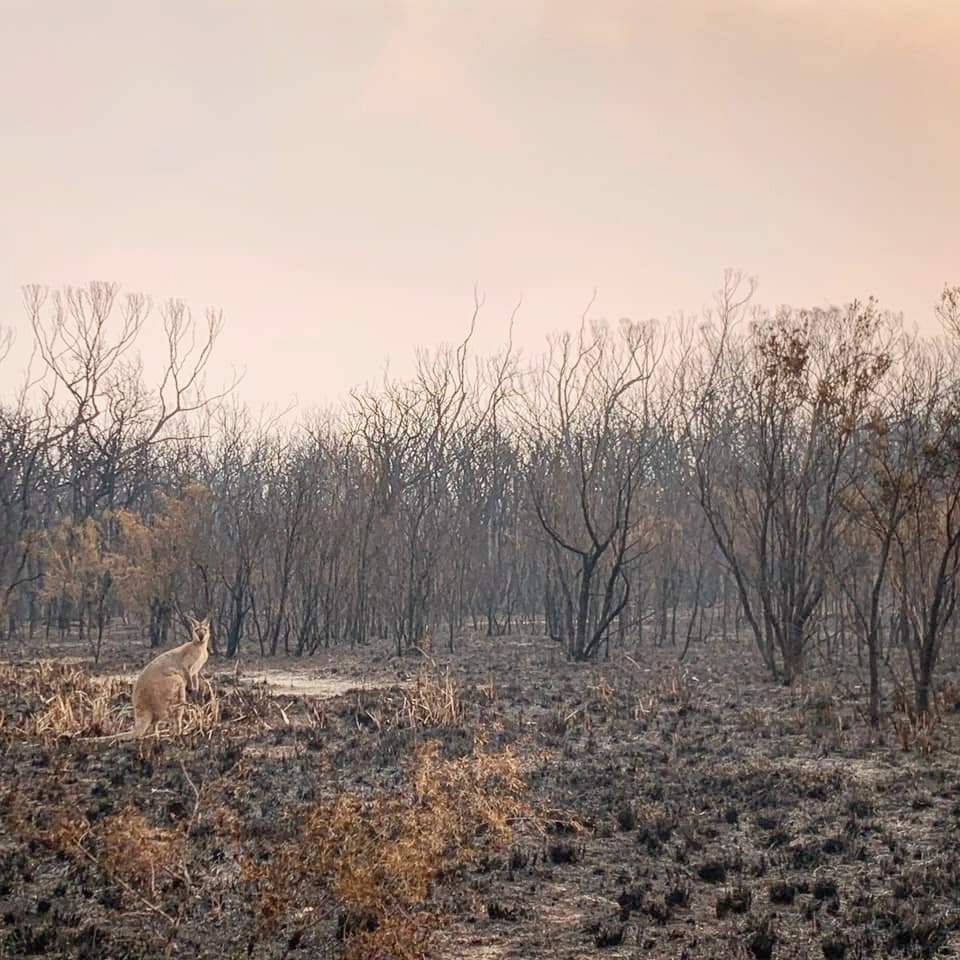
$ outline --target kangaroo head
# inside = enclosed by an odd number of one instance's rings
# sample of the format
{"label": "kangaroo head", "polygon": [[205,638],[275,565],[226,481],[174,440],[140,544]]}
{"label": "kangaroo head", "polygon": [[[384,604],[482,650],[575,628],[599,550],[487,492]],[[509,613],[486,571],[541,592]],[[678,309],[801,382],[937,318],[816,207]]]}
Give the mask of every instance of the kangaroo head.
{"label": "kangaroo head", "polygon": [[201,621],[198,621],[192,617],[189,617],[192,628],[192,641],[203,646],[207,646],[210,638],[210,632],[209,615]]}

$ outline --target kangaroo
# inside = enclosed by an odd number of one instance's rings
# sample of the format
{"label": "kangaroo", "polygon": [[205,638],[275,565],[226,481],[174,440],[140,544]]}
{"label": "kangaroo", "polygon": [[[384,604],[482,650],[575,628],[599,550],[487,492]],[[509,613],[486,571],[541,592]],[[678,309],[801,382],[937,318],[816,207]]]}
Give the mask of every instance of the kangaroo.
{"label": "kangaroo", "polygon": [[184,707],[186,703],[186,692],[199,690],[199,673],[209,657],[210,626],[208,617],[201,622],[189,617],[192,627],[191,640],[156,657],[142,670],[133,687],[134,727],[131,737],[141,738],[154,728],[167,714],[171,707],[177,707],[177,732],[181,734]]}

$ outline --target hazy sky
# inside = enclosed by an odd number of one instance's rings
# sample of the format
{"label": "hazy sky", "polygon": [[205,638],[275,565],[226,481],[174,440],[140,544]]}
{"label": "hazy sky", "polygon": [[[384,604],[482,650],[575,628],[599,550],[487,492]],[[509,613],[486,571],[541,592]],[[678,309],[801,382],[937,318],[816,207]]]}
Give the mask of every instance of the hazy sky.
{"label": "hazy sky", "polygon": [[939,289],[960,280],[960,5],[956,0],[369,0],[165,0],[0,0],[0,323],[18,328],[19,349],[2,370],[11,377],[29,340],[20,305],[20,285],[110,279],[154,296],[223,307],[226,319],[214,373],[246,365],[242,396],[256,403],[333,401],[355,383],[377,379],[387,356],[398,373],[409,369],[414,347],[457,338],[469,321],[474,281],[488,294],[476,345],[483,352],[503,343],[511,306],[523,295],[517,340],[538,351],[547,332],[573,326],[597,286],[596,316],[645,318],[701,309],[730,265],[759,276],[762,302],[822,305],[871,294],[928,330]]}

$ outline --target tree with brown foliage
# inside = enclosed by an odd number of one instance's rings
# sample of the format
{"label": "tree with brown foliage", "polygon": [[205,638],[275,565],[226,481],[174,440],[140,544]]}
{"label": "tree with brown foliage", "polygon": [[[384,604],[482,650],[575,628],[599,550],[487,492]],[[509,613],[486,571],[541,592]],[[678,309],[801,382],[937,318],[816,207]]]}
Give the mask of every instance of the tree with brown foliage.
{"label": "tree with brown foliage", "polygon": [[782,310],[774,316],[758,313],[745,333],[738,328],[750,298],[739,296],[737,282],[732,278],[722,299],[718,328],[706,332],[707,371],[693,393],[688,424],[699,499],[719,548],[736,581],[744,614],[767,668],[790,683],[801,674],[815,616],[822,603],[833,550],[849,517],[841,506],[860,468],[856,431],[867,403],[890,367],[890,318],[880,312],[872,301],[854,302],[843,310]]}

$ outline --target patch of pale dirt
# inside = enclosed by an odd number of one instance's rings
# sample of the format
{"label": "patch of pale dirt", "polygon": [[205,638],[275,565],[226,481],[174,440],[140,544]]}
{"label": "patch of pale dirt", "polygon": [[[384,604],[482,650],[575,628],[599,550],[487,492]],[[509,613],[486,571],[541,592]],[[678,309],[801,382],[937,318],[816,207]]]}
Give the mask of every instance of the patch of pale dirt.
{"label": "patch of pale dirt", "polygon": [[[247,687],[263,687],[272,696],[302,696],[320,699],[331,699],[355,690],[367,691],[402,685],[396,679],[384,677],[323,676],[295,670],[268,669],[239,675],[239,685]],[[113,679],[126,683],[134,684],[139,672],[103,673],[102,679]],[[205,677],[211,681],[219,679],[233,681],[234,674],[214,675]]]}
{"label": "patch of pale dirt", "polygon": [[296,695],[327,699],[333,698],[355,690],[363,691],[383,688],[396,685],[396,680],[385,678],[359,678],[346,676],[323,676],[277,669],[279,670],[265,670],[243,675],[239,679],[240,685],[265,686],[268,692],[274,695]]}
{"label": "patch of pale dirt", "polygon": [[272,760],[289,760],[295,758],[297,751],[295,747],[282,745],[273,745],[255,744],[247,744],[244,748],[244,753],[249,756],[263,758],[268,758]]}

